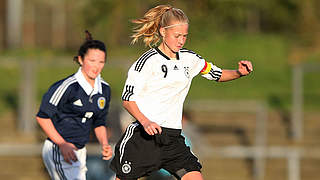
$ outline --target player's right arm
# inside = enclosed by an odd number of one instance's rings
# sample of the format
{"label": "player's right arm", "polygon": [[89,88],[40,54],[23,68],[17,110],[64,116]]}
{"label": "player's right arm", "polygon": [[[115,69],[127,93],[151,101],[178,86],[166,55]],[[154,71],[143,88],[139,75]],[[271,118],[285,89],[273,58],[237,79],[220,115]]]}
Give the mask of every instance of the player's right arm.
{"label": "player's right arm", "polygon": [[74,152],[74,150],[76,150],[77,149],[74,144],[66,142],[62,136],[58,133],[51,120],[52,119],[42,118],[37,116],[36,119],[40,126],[48,137],[56,144],[58,145],[61,152],[63,156],[65,161],[70,164],[72,164],[71,160],[72,161],[77,161],[77,158]]}
{"label": "player's right arm", "polygon": [[139,98],[139,96],[143,95],[143,90],[148,80],[152,73],[152,60],[149,58],[156,54],[155,49],[150,49],[137,60],[131,67],[128,72],[128,76],[125,84],[124,89],[122,94],[123,106],[135,119],[139,121],[142,126],[143,126],[145,131],[150,135],[154,135],[162,132],[161,127],[157,123],[153,122],[146,117],[140,110],[136,102]]}
{"label": "player's right arm", "polygon": [[[63,156],[65,161],[70,164],[72,164],[72,161],[77,161],[77,158],[73,150],[77,150],[76,146],[73,144],[65,141],[65,140],[59,133],[55,127],[53,122],[52,117],[57,117],[55,116],[59,113],[58,110],[58,106],[62,104],[66,101],[66,93],[68,90],[68,88],[62,88],[65,87],[62,80],[61,80],[51,86],[42,98],[42,101],[40,106],[39,111],[36,116],[36,119],[39,124],[43,130],[50,140],[54,143],[59,146],[60,151]],[[65,89],[62,94],[59,89]],[[73,80],[69,78],[69,80],[67,81]]]}
{"label": "player's right arm", "polygon": [[144,128],[145,131],[150,135],[161,134],[162,130],[160,126],[156,123],[149,120],[139,109],[135,101],[123,101],[123,106],[133,117],[139,121]]}

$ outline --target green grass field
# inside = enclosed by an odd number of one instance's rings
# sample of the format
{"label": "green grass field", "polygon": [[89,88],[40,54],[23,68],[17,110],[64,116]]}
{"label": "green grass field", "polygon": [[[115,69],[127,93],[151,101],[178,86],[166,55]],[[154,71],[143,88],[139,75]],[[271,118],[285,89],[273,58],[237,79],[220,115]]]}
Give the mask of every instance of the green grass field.
{"label": "green grass field", "polygon": [[[254,72],[250,75],[235,81],[220,83],[209,81],[199,76],[195,78],[188,96],[188,100],[194,99],[239,100],[245,99],[250,100],[259,100],[267,102],[273,108],[278,108],[289,109],[291,104],[292,86],[292,75],[289,55],[291,44],[290,38],[279,35],[266,35],[228,34],[217,34],[210,36],[205,36],[194,39],[190,36],[185,47],[196,52],[208,61],[212,61],[218,66],[225,69],[233,69],[237,68],[237,62],[242,59],[248,59],[252,61],[254,66]],[[72,62],[73,54],[67,54],[59,52],[53,52],[45,50],[21,50],[23,51],[1,53],[0,59],[6,59],[11,58],[18,62],[24,59],[33,59],[37,64],[41,63],[34,73],[36,74],[36,91],[37,103],[39,103],[43,94],[52,83],[69,75],[75,72],[78,68],[76,64]],[[119,101],[129,65],[144,52],[147,48],[137,46],[133,47],[128,46],[115,49],[109,48],[108,57],[108,61],[102,75],[105,80],[111,85],[112,91],[112,97],[114,101]],[[3,85],[0,88],[0,113],[12,109],[16,109],[18,104],[18,98],[21,78],[21,68],[18,63],[8,63],[0,66],[0,74]],[[309,110],[317,110],[320,106],[320,84],[317,79],[320,74],[320,70],[304,75],[304,88],[305,108]],[[313,57],[309,62],[319,61],[320,57]],[[65,66],[58,64],[66,64]],[[58,54],[57,59],[55,54]]]}

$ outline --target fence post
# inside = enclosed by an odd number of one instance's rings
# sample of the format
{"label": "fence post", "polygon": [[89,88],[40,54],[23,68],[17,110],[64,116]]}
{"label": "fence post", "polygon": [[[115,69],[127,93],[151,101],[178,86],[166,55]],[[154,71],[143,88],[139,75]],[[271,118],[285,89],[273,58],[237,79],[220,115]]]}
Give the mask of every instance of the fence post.
{"label": "fence post", "polygon": [[293,87],[292,85],[293,90],[292,101],[293,101],[292,118],[291,128],[292,130],[292,135],[295,140],[299,140],[302,138],[303,134],[303,122],[302,124],[303,118],[303,68],[301,64],[296,64],[293,68],[293,83],[292,81]]}
{"label": "fence post", "polygon": [[288,155],[288,180],[300,180],[300,152],[296,149],[293,150],[292,149]]}
{"label": "fence post", "polygon": [[53,13],[52,20],[52,40],[51,40],[53,48],[57,48],[64,49],[67,43],[66,38],[67,40],[66,32],[66,28],[67,24],[66,19],[66,1],[60,0],[54,2],[52,8]]}
{"label": "fence post", "polygon": [[34,74],[35,70],[35,66],[33,61],[23,60],[20,65],[21,69],[21,74],[22,72],[19,93],[19,99],[18,120],[18,129],[23,132],[27,133],[31,133],[34,132],[35,126],[35,95],[34,97],[35,78]]}
{"label": "fence post", "polygon": [[7,39],[8,47],[11,48],[16,48],[20,46],[21,46],[22,28],[22,19],[23,5],[23,1],[21,0],[7,0]]}
{"label": "fence post", "polygon": [[267,115],[267,109],[265,104],[264,103],[260,103],[255,107],[257,107],[256,112],[256,121],[255,140],[255,145],[256,149],[253,161],[254,163],[253,169],[254,175],[254,179],[257,180],[263,180],[265,175],[265,151],[267,139]]}

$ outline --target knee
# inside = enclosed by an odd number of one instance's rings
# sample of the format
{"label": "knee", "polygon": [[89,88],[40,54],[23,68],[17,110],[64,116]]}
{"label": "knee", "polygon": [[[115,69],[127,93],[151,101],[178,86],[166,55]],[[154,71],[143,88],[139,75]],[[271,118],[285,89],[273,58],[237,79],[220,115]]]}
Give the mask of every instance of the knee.
{"label": "knee", "polygon": [[203,180],[203,178],[201,172],[197,171],[190,171],[192,172],[187,172],[183,175],[182,175],[180,179],[183,180]]}

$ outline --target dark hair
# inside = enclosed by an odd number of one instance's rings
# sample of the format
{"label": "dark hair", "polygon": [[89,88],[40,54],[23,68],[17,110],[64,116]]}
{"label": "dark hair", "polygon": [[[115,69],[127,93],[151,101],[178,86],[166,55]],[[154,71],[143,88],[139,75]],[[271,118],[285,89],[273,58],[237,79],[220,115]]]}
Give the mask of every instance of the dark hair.
{"label": "dark hair", "polygon": [[86,37],[85,41],[80,47],[78,51],[78,55],[74,57],[74,59],[73,60],[79,64],[81,66],[80,62],[79,61],[78,56],[80,56],[83,60],[84,58],[89,49],[98,49],[106,53],[106,48],[105,44],[101,41],[97,40],[93,40],[91,33],[90,34],[88,30],[85,30],[85,33]]}

